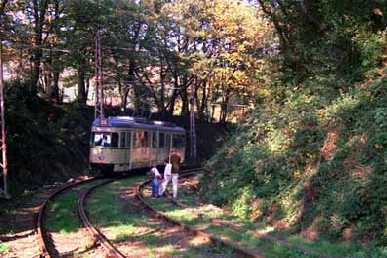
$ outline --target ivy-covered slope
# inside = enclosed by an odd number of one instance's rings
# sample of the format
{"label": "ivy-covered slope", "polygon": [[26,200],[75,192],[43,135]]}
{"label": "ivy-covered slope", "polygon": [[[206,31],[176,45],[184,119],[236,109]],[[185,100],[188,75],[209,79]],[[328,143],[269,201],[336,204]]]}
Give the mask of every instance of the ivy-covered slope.
{"label": "ivy-covered slope", "polygon": [[13,194],[18,193],[45,184],[68,179],[70,177],[84,174],[88,164],[88,148],[90,125],[93,115],[93,110],[89,108],[79,106],[75,104],[63,105],[54,105],[38,97],[32,97],[28,90],[28,83],[13,82],[7,86],[7,110],[6,115],[8,135],[8,153],[10,181],[10,188]]}
{"label": "ivy-covered slope", "polygon": [[288,90],[282,97],[282,105],[277,101],[270,101],[258,107],[247,122],[236,132],[224,146],[207,164],[211,172],[202,179],[201,190],[204,197],[218,205],[230,207],[235,214],[255,220],[265,220],[280,228],[285,228],[292,232],[299,232],[311,238],[322,236],[337,239],[357,240],[367,242],[375,240],[379,244],[383,245],[387,244],[387,119],[387,68],[380,68],[369,71],[364,80],[348,91],[335,96],[321,93],[330,86],[313,78],[308,82],[310,87]]}

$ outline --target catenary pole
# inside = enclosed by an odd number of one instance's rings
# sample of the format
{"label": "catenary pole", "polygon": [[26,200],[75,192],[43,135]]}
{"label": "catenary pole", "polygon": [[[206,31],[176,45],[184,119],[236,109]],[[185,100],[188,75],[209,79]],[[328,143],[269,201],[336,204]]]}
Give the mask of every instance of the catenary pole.
{"label": "catenary pole", "polygon": [[[95,119],[98,118],[100,119],[100,123],[105,123],[105,120],[103,107],[104,103],[103,88],[102,62],[102,57],[100,28],[100,24],[97,24],[97,29],[95,39],[95,70],[96,76],[95,74],[96,79],[95,92]],[[98,0],[97,1],[98,17],[100,14],[100,1]]]}
{"label": "catenary pole", "polygon": [[196,136],[195,115],[195,102],[196,104],[195,95],[195,84],[194,82],[191,86],[191,90],[190,103],[190,155],[193,161],[196,161]]}
{"label": "catenary pole", "polygon": [[96,76],[96,92],[95,97],[96,95],[95,104],[95,118],[99,118],[102,120],[101,121],[105,119],[104,114],[103,106],[104,102],[103,89],[103,85],[102,64],[102,54],[100,38],[100,32],[99,27],[96,33],[95,48],[95,54]]}
{"label": "catenary pole", "polygon": [[8,187],[8,173],[7,150],[6,133],[5,114],[5,102],[4,89],[3,66],[3,47],[2,40],[0,40],[0,112],[1,134],[1,141],[0,145],[1,151],[1,161],[0,166],[2,170],[3,178],[3,189],[4,197],[8,199],[9,198],[10,198]]}

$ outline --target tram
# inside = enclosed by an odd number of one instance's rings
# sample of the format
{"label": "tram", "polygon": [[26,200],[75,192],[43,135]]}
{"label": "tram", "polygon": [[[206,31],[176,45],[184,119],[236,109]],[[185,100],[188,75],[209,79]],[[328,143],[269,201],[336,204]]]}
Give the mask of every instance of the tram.
{"label": "tram", "polygon": [[180,127],[173,123],[160,121],[155,121],[137,117],[123,116],[114,116],[102,120],[99,118],[95,119],[92,125],[90,146],[89,161],[92,167],[106,173],[126,171],[133,169],[150,167],[154,165],[162,165],[172,151],[176,152],[184,161],[185,156],[186,136],[186,132],[184,128]]}

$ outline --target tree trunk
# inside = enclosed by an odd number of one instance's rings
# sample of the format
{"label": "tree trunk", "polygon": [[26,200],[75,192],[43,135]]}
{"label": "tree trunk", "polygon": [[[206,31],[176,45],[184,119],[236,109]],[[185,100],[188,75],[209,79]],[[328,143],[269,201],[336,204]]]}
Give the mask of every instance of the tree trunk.
{"label": "tree trunk", "polygon": [[49,95],[52,100],[57,103],[61,102],[60,101],[59,95],[59,82],[60,72],[58,71],[54,71],[53,73],[52,86],[51,84]]}
{"label": "tree trunk", "polygon": [[125,91],[125,92],[123,100],[123,105],[122,103],[125,112],[127,111],[128,99],[129,91],[128,87]]}
{"label": "tree trunk", "polygon": [[85,85],[85,78],[84,67],[81,65],[78,69],[78,95],[77,99],[78,103],[85,104],[86,104],[87,99]]}
{"label": "tree trunk", "polygon": [[227,118],[228,112],[229,103],[230,97],[230,92],[228,88],[227,90],[226,88],[225,93],[221,107],[221,114],[220,121],[221,123],[225,123]]}
{"label": "tree trunk", "polygon": [[189,103],[188,99],[187,90],[185,89],[183,90],[181,90],[180,94],[182,102],[182,105],[181,116],[183,116],[183,117],[189,114]]}
{"label": "tree trunk", "polygon": [[32,0],[33,6],[34,24],[33,33],[33,48],[31,60],[32,63],[31,80],[30,90],[32,95],[36,95],[38,91],[38,83],[40,75],[40,66],[42,55],[42,48],[41,50],[43,39],[42,37],[43,33],[43,27],[45,16],[48,6],[48,0],[43,0],[39,5],[38,0]]}
{"label": "tree trunk", "polygon": [[85,89],[86,100],[87,102],[90,86],[90,76],[87,76],[86,81],[86,91]]}
{"label": "tree trunk", "polygon": [[43,75],[44,83],[43,87],[43,92],[49,96],[51,84],[52,84],[52,80],[51,65],[50,61],[44,66]]}
{"label": "tree trunk", "polygon": [[143,86],[135,82],[135,71],[136,65],[134,60],[132,58],[129,62],[128,77],[128,81],[132,84],[134,96],[134,112],[139,114],[142,108],[142,100],[144,93],[144,91]]}
{"label": "tree trunk", "polygon": [[[52,79],[50,85],[49,84],[48,94],[52,102],[58,103],[60,102],[59,83],[60,74],[62,65],[60,59],[60,53],[56,51],[51,51],[50,53],[51,67],[50,65],[52,74],[51,75]],[[55,23],[59,20],[60,16],[59,0],[54,0],[54,15],[55,19],[54,19],[53,23]],[[59,29],[57,25],[54,25],[53,28],[54,33],[58,34],[60,30]],[[51,47],[56,47],[58,43],[58,39],[59,38],[55,37],[54,42]]]}
{"label": "tree trunk", "polygon": [[23,54],[23,50],[24,49],[20,48],[19,53],[19,62],[17,72],[17,78],[20,80],[23,76],[24,72],[24,68],[23,61],[24,63]]}
{"label": "tree trunk", "polygon": [[167,111],[167,115],[172,116],[173,116],[174,109],[175,107],[175,103],[178,96],[178,89],[175,87],[173,90],[173,92],[170,100],[167,106],[168,107]]}
{"label": "tree trunk", "polygon": [[[32,95],[37,95],[38,89],[38,83],[40,75],[40,62],[42,54],[40,49],[35,49],[34,51],[33,49],[32,60],[32,65],[30,91]],[[37,45],[41,45],[39,44],[34,44]]]}

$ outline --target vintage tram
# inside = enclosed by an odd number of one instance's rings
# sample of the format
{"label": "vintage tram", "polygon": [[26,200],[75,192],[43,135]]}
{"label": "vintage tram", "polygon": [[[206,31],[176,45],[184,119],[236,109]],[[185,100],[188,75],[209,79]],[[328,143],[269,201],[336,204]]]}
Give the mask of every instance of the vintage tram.
{"label": "vintage tram", "polygon": [[144,118],[125,116],[114,116],[102,120],[98,118],[93,121],[91,132],[91,136],[89,160],[92,167],[107,173],[113,172],[126,171],[133,169],[149,167],[155,165],[162,165],[172,151],[177,152],[181,157],[183,162],[185,156],[186,132],[184,128],[176,126],[174,123],[149,120]]}

